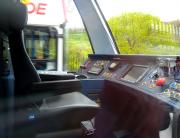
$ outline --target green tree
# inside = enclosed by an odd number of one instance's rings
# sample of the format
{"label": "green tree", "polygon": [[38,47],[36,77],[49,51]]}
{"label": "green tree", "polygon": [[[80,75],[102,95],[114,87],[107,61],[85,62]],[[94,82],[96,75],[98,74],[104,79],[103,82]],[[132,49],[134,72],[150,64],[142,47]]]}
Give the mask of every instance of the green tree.
{"label": "green tree", "polygon": [[67,36],[66,41],[67,47],[66,51],[67,53],[65,54],[69,56],[66,57],[66,62],[67,70],[70,71],[77,71],[75,70],[79,69],[80,64],[81,64],[88,58],[88,54],[92,53],[92,51],[91,46],[89,42],[88,37],[84,29],[70,29],[67,33],[68,38]]}
{"label": "green tree", "polygon": [[126,54],[149,54],[153,53],[151,47],[156,47],[160,45],[169,45],[174,46],[178,44],[173,40],[173,34],[168,31],[168,29],[169,25],[162,22],[159,17],[153,16],[149,14],[139,13],[141,12],[134,12],[132,13],[125,13],[120,16],[118,16],[110,18],[108,22],[114,36],[119,49],[121,53]]}

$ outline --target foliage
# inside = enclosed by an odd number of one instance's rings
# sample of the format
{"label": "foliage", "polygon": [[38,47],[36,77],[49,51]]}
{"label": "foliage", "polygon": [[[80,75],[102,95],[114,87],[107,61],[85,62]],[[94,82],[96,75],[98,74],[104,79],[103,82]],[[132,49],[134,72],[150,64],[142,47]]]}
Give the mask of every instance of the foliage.
{"label": "foliage", "polygon": [[110,18],[108,22],[112,31],[119,49],[121,53],[126,54],[153,54],[154,52],[154,48],[160,45],[166,45],[175,46],[179,44],[173,38],[173,34],[168,31],[169,27],[172,27],[168,25],[170,24],[166,24],[161,21],[159,17],[154,16],[147,14],[136,12],[132,12],[134,13],[125,13],[120,16],[118,16]]}
{"label": "foliage", "polygon": [[[119,49],[122,54],[148,54],[163,55],[172,54],[176,55],[180,53],[179,40],[178,41],[174,38],[174,34],[171,33],[172,27],[171,23],[163,23],[159,17],[154,16],[147,14],[135,12],[133,13],[125,13],[120,16],[110,18],[108,22],[114,36]],[[83,29],[69,29],[66,33],[66,40],[65,57],[66,69],[69,71],[74,71],[78,69],[80,64],[84,62],[87,58],[87,54],[93,53],[86,33]],[[175,21],[178,23],[179,23],[179,21]]]}
{"label": "foliage", "polygon": [[56,59],[57,58],[56,49],[57,51],[56,46],[56,39],[54,38],[50,38],[49,41],[49,47],[50,45],[49,49],[49,53],[48,56],[49,54],[49,59]]}
{"label": "foliage", "polygon": [[66,45],[66,55],[69,55],[67,56],[66,57],[66,65],[67,70],[72,71],[74,71],[78,69],[81,63],[82,63],[87,59],[88,55],[88,54],[92,53],[91,47],[86,33],[84,30],[80,29],[72,29],[74,30],[70,30],[67,32]]}

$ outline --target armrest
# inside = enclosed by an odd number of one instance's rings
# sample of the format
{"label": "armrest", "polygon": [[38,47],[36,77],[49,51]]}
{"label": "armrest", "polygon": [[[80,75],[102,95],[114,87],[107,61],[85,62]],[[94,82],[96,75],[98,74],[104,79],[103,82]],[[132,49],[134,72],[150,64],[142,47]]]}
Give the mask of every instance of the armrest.
{"label": "armrest", "polygon": [[39,105],[41,104],[43,99],[67,93],[76,92],[81,92],[81,88],[82,89],[80,80],[76,79],[71,79],[73,80],[69,80],[53,81],[35,82],[28,86],[25,90],[25,95],[21,96],[16,96],[16,108],[19,108],[26,107],[33,104],[33,105],[35,104]]}
{"label": "armrest", "polygon": [[53,95],[61,94],[75,91],[81,91],[81,85],[80,80],[74,79],[72,80],[68,80],[52,81],[36,82],[31,85],[30,90],[31,93],[39,94],[44,93],[42,94],[49,93]]}
{"label": "armrest", "polygon": [[75,79],[75,75],[71,73],[65,74],[61,73],[63,74],[58,74],[60,73],[56,74],[39,74],[42,81],[49,81],[62,80],[66,80]]}

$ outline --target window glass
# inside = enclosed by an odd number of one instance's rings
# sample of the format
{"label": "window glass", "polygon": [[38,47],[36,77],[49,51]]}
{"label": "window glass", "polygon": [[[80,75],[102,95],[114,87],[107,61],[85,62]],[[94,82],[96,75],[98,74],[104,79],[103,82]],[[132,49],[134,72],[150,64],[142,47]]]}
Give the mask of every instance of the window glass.
{"label": "window glass", "polygon": [[147,1],[141,0],[97,0],[98,3],[109,25],[116,42],[119,50],[121,54],[140,54],[163,55],[176,55],[180,53],[180,8],[179,10],[180,0],[145,0]]}
{"label": "window glass", "polygon": [[66,32],[65,37],[65,43],[64,56],[65,62],[64,60],[65,66],[64,64],[65,70],[71,71],[75,71],[79,68],[80,64],[84,62],[88,57],[89,56],[87,55],[92,53],[92,49],[88,38],[86,30],[85,30],[80,16],[77,10],[73,1],[74,0],[69,0],[65,1],[67,2],[66,4],[68,8],[67,9],[67,21],[65,31]]}
{"label": "window glass", "polygon": [[47,27],[26,27],[28,28],[24,29],[25,39],[25,44],[27,52],[32,60],[37,70],[57,70],[57,33],[55,29],[50,29]]}

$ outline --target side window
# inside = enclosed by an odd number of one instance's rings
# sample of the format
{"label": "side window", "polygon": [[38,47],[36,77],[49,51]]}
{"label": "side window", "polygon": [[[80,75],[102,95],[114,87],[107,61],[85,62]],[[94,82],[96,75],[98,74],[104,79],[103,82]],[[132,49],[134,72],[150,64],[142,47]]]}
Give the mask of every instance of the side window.
{"label": "side window", "polygon": [[67,14],[67,21],[65,31],[65,39],[64,58],[64,69],[68,71],[76,71],[83,62],[88,58],[88,54],[92,54],[93,53],[91,45],[89,41],[87,33],[84,27],[80,16],[72,0],[66,0],[68,9]]}
{"label": "side window", "polygon": [[53,70],[57,70],[57,34],[56,29],[47,27],[36,27],[30,26],[24,29],[25,40],[25,44],[27,52],[29,55],[37,70],[49,70],[47,71]]}

